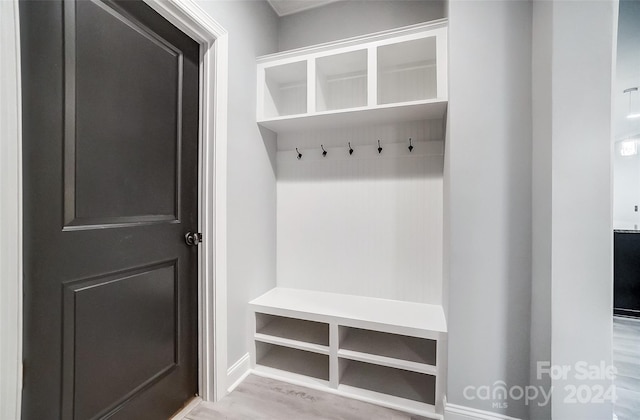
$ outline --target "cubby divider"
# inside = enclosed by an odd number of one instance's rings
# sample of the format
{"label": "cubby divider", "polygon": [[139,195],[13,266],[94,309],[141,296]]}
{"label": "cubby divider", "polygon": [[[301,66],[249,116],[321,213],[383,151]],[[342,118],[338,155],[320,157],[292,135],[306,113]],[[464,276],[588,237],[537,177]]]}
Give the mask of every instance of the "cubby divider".
{"label": "cubby divider", "polygon": [[398,103],[431,99],[438,97],[437,84],[436,38],[432,36],[410,41],[402,42],[380,46],[377,53],[378,61],[378,104]]}
{"label": "cubby divider", "polygon": [[322,111],[344,109],[367,106],[367,50],[358,50],[357,51],[316,58],[316,111]]}
{"label": "cubby divider", "polygon": [[325,346],[329,346],[329,325],[324,323],[260,313],[256,313],[256,332],[264,335],[299,341]]}
{"label": "cubby divider", "polygon": [[256,363],[260,365],[275,369],[322,380],[329,382],[329,356],[307,351],[290,348],[262,342],[256,342]]}
{"label": "cubby divider", "polygon": [[403,121],[408,117],[440,118],[445,114],[447,99],[446,76],[446,54],[447,42],[446,19],[432,22],[301,49],[290,52],[278,53],[258,58],[258,98],[257,119],[259,124],[274,131],[293,131],[318,126],[312,120],[317,119],[328,125],[360,125],[364,123],[390,123]]}
{"label": "cubby divider", "polygon": [[356,361],[343,359],[340,359],[339,363],[345,365],[340,367],[342,375],[339,381],[341,385],[345,385],[360,389],[364,389],[382,394],[385,394],[430,405],[435,405],[435,389],[436,377],[431,375]]}
{"label": "cubby divider", "polygon": [[391,407],[408,410],[417,414],[440,419],[444,389],[444,370],[442,357],[446,352],[446,325],[442,306],[296,289],[275,288],[249,303],[255,315],[255,347],[252,359],[257,371],[280,379],[325,386],[343,395],[367,400]]}
{"label": "cubby divider", "polygon": [[405,361],[434,366],[436,365],[436,349],[437,341],[428,339],[403,335],[349,327],[340,327],[341,331],[340,336],[345,338],[340,341],[339,349],[389,358]]}

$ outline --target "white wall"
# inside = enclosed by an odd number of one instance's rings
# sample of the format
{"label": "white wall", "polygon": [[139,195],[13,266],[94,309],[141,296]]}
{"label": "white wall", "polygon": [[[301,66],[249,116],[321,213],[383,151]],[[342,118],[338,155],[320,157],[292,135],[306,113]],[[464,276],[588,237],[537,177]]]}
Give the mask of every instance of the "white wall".
{"label": "white wall", "polygon": [[[442,303],[443,219],[443,132],[441,119],[390,125],[370,126],[363,128],[315,130],[309,133],[283,133],[279,135],[277,202],[277,276],[278,286],[436,304]],[[414,152],[407,150],[409,137],[413,140]],[[352,156],[348,154],[347,139],[355,150]],[[376,139],[381,139],[382,153],[377,152]],[[320,145],[330,152],[322,159]],[[304,156],[300,161],[296,157],[296,146]]]}
{"label": "white wall", "polygon": [[[611,365],[612,319],[612,181],[611,176],[613,63],[615,51],[617,2],[609,1],[554,2],[550,21],[535,30],[551,30],[553,34],[551,49],[551,108],[546,111],[551,117],[551,200],[552,206],[551,303],[551,362],[555,365],[575,366],[580,360],[591,365]],[[599,385],[607,387],[613,383],[609,380],[581,380],[573,373],[565,380],[553,381],[554,389],[552,415],[554,420],[593,419],[608,419],[612,417],[612,402],[577,404],[565,401],[567,385],[593,387]]]}
{"label": "white wall", "polygon": [[614,143],[613,158],[613,228],[624,230],[636,230],[640,228],[640,211],[635,211],[635,206],[640,207],[640,155],[622,156],[620,150],[623,141]]}
{"label": "white wall", "polygon": [[283,17],[280,20],[278,43],[281,51],[362,35],[442,18],[446,16],[446,2],[441,0],[378,0],[374,1],[366,0],[350,0],[333,3],[322,7]]}
{"label": "white wall", "polygon": [[614,90],[614,127],[616,143],[614,149],[614,187],[613,210],[614,229],[638,229],[640,225],[640,212],[634,211],[634,205],[640,205],[640,156],[621,156],[620,151],[621,141],[627,140],[632,137],[640,144],[640,119],[627,119],[626,116],[629,111],[629,95],[622,92],[627,88],[640,86],[640,55],[637,51],[640,47],[640,1],[621,1],[620,5],[616,68],[616,84]]}
{"label": "white wall", "polygon": [[[332,160],[330,165],[323,161],[298,162],[293,151],[292,160],[278,159],[278,235],[277,274],[279,286],[301,288],[434,303],[442,303],[442,217],[442,157],[404,157],[374,156],[370,159]],[[442,18],[446,16],[446,2],[425,0],[413,1],[362,1],[351,0],[336,3],[281,18],[279,24],[279,49],[283,51]],[[348,139],[356,149],[358,145],[373,145],[378,137],[384,142],[408,141],[443,140],[442,121],[348,129],[321,130],[310,133],[288,133],[278,135],[278,150],[291,150],[309,144],[319,152],[319,146],[345,146]],[[395,200],[387,199],[395,194]]]}
{"label": "white wall", "polygon": [[450,403],[504,414],[519,418],[528,418],[528,410],[523,401],[508,401],[508,408],[494,408],[491,401],[467,400],[463,393],[466,386],[491,386],[497,381],[504,381],[510,386],[526,386],[529,382],[529,347],[531,266],[531,3],[498,1],[451,1],[449,5],[449,142],[448,146],[450,247],[448,325],[449,332],[448,387],[447,398]]}
{"label": "white wall", "polygon": [[228,366],[232,365],[249,351],[250,335],[250,321],[247,302],[276,286],[275,270],[276,218],[275,156],[276,152],[275,135],[266,130],[261,132],[256,123],[255,105],[256,101],[256,57],[277,51],[277,16],[265,1],[224,1],[198,0],[199,5],[229,32],[228,184],[228,277],[227,281],[228,305]]}

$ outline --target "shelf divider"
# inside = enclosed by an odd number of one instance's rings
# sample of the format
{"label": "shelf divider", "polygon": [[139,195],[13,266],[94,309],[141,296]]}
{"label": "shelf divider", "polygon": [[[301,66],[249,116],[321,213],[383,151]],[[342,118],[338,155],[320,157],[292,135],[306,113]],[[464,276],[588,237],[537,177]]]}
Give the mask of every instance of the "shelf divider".
{"label": "shelf divider", "polygon": [[256,341],[277,345],[295,349],[307,351],[321,354],[325,355],[329,355],[329,347],[311,343],[280,337],[267,335],[260,333],[256,333],[254,337]]}
{"label": "shelf divider", "polygon": [[378,76],[377,65],[377,46],[368,46],[367,52],[368,50],[368,107],[375,107],[378,102],[378,95],[377,80]]}
{"label": "shelf divider", "polygon": [[307,61],[307,113],[312,114],[316,112],[316,94],[317,86],[316,61],[315,57],[310,57]]}
{"label": "shelf divider", "polygon": [[415,372],[437,376],[437,370],[436,366],[405,360],[398,359],[389,357],[343,349],[338,349],[338,357],[346,359],[368,363]]}

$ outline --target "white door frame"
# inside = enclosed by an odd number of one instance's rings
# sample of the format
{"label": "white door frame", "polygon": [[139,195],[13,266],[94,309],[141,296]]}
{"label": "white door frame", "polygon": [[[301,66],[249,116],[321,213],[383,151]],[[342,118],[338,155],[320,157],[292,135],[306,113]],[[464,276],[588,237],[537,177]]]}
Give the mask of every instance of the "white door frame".
{"label": "white door frame", "polygon": [[[217,401],[225,395],[227,366],[226,249],[227,96],[228,58],[228,36],[227,31],[191,0],[143,0],[177,27],[200,43],[200,160],[199,189],[200,229],[205,239],[200,249],[199,286],[199,394],[205,401]],[[22,162],[20,52],[18,4],[16,0],[0,2],[0,108],[0,418],[20,418],[22,381]]]}

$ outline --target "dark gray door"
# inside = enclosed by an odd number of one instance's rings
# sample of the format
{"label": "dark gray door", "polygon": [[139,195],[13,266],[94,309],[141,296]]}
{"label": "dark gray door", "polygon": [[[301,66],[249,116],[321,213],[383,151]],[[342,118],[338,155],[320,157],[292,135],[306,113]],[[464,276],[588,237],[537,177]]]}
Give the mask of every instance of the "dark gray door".
{"label": "dark gray door", "polygon": [[197,393],[197,247],[185,244],[185,233],[197,230],[199,45],[140,1],[105,2],[95,1],[25,1],[20,3],[23,85],[24,197],[24,363],[23,420],[116,418],[120,419],[166,419]]}

